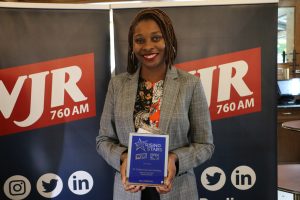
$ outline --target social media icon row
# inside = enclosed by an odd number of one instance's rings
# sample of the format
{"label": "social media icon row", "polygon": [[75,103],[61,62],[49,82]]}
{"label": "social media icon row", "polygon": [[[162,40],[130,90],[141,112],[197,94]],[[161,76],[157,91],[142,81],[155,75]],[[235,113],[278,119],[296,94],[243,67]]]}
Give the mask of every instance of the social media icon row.
{"label": "social media icon row", "polygon": [[[256,175],[254,171],[251,167],[243,165],[237,167],[232,171],[231,176],[231,182],[234,187],[240,190],[247,190],[253,187],[256,181]],[[224,171],[220,168],[215,166],[213,166],[204,170],[201,175],[201,182],[204,188],[210,191],[216,191],[222,189],[226,182],[226,175]]]}
{"label": "social media icon row", "polygon": [[[4,192],[6,196],[10,199],[15,200],[21,200],[26,198],[30,194],[31,190],[31,185],[29,181],[26,177],[19,175],[9,177],[4,184]],[[40,195],[46,198],[53,198],[59,195],[63,189],[63,182],[61,178],[57,175],[52,173],[48,173],[41,176],[38,180],[36,184],[36,188]],[[70,191],[77,195],[82,195],[86,194],[91,191],[94,182],[92,176],[88,172],[84,171],[77,171],[71,174],[68,180],[68,186]]]}

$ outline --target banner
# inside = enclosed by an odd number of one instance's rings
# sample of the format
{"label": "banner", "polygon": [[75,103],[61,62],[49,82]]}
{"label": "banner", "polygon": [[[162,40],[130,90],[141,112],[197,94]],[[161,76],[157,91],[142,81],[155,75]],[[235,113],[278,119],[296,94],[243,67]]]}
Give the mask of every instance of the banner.
{"label": "banner", "polygon": [[[218,5],[167,7],[160,8],[170,16],[173,23],[178,41],[178,56],[176,62],[176,66],[200,78],[204,88],[206,97],[208,101],[212,119],[214,141],[216,148],[212,159],[195,169],[200,200],[235,200],[239,199],[246,200],[260,199],[271,200],[277,199],[277,185],[276,138],[276,94],[275,90],[276,76],[277,4],[269,3],[268,4],[236,5]],[[126,72],[128,42],[127,41],[128,32],[131,21],[141,8],[123,9],[115,9],[114,10],[114,19],[116,67],[116,73]]]}
{"label": "banner", "polygon": [[45,199],[54,198],[58,200],[74,199],[112,199],[113,171],[97,153],[95,147],[95,139],[98,134],[100,117],[111,72],[109,61],[109,9],[90,10],[84,9],[56,9],[0,8],[0,144],[1,148],[0,199]]}

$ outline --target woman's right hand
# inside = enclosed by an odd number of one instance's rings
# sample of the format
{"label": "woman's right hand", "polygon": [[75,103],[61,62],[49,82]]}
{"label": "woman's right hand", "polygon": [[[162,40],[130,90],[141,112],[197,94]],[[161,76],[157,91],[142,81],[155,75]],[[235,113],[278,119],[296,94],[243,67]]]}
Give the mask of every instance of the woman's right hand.
{"label": "woman's right hand", "polygon": [[121,155],[121,163],[122,163],[120,167],[121,178],[123,186],[125,190],[125,191],[129,191],[130,192],[135,193],[144,189],[145,189],[145,186],[139,185],[131,185],[126,182],[126,177],[127,161],[128,156],[127,152],[126,152]]}

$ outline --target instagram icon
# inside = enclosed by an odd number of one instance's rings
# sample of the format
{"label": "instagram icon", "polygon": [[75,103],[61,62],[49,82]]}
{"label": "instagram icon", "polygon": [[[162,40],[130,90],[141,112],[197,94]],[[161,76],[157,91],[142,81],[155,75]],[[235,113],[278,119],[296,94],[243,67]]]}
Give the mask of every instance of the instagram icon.
{"label": "instagram icon", "polygon": [[14,180],[10,182],[9,183],[9,193],[14,196],[19,195],[24,195],[26,190],[26,186],[24,181],[22,180]]}
{"label": "instagram icon", "polygon": [[23,176],[17,175],[16,175],[7,179],[4,185],[4,192],[6,196],[10,199],[15,200],[21,200],[26,198],[29,194],[31,190],[31,185],[27,178]]}

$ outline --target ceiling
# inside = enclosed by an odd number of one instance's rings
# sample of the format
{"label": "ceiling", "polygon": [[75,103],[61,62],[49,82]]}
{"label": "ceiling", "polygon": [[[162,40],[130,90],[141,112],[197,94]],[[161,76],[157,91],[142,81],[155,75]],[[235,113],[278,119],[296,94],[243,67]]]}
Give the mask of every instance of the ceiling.
{"label": "ceiling", "polygon": [[[19,2],[36,3],[88,3],[105,2],[112,2],[129,1],[136,1],[134,0],[0,0],[0,2]],[[142,1],[166,1],[164,0],[139,0]],[[291,0],[279,0],[279,4],[283,2],[287,2]]]}
{"label": "ceiling", "polygon": [[[107,2],[122,1],[126,1],[124,0],[0,0],[0,2],[19,2],[36,3],[88,3],[103,2]],[[125,0],[127,1],[129,0]]]}

